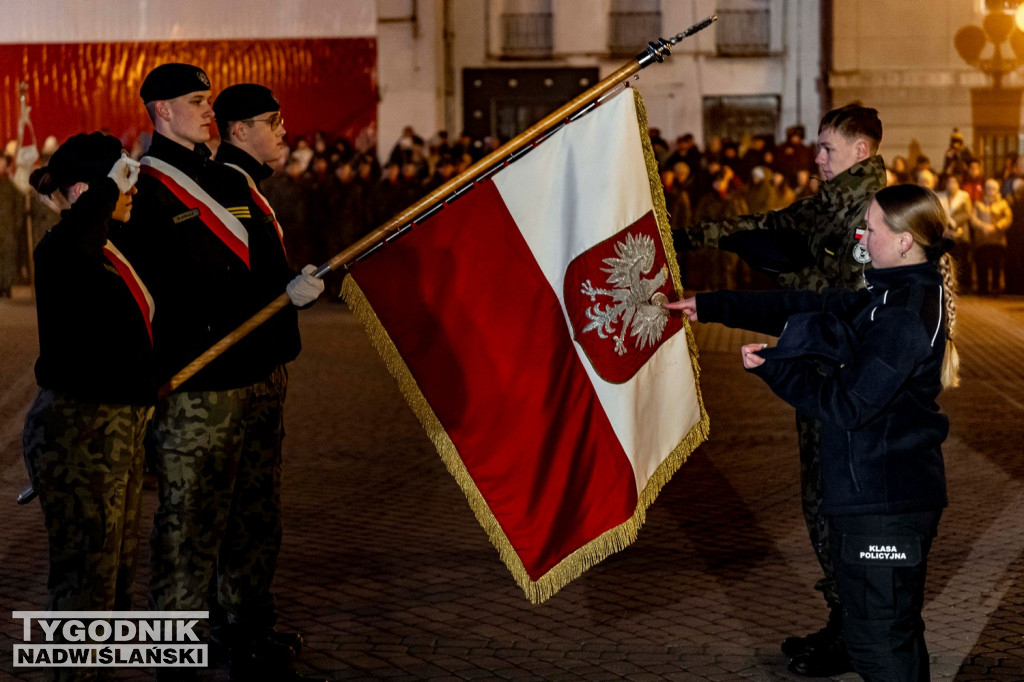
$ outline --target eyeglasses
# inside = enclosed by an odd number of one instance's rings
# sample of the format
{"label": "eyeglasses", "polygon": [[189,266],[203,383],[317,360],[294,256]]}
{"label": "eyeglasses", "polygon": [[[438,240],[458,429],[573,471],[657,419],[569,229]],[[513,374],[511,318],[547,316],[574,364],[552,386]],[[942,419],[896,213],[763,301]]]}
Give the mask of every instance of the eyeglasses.
{"label": "eyeglasses", "polygon": [[283,117],[279,112],[271,114],[268,118],[262,119],[246,119],[243,121],[251,125],[258,122],[267,123],[272,131],[275,131],[283,125],[284,121]]}

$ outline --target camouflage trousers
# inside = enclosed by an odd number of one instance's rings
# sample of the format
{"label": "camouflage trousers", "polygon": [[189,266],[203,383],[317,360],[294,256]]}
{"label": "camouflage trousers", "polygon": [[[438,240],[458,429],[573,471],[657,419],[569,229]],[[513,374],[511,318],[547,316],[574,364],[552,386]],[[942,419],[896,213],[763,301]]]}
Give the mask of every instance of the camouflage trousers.
{"label": "camouflage trousers", "polygon": [[149,449],[151,468],[157,478],[159,502],[151,542],[151,572],[150,595],[152,608],[162,610],[206,610],[214,590],[219,605],[232,621],[263,618],[273,622],[274,606],[270,590],[281,542],[281,444],[283,437],[283,408],[287,379],[283,366],[265,380],[243,388],[224,391],[174,393],[159,404],[150,430]]}
{"label": "camouflage trousers", "polygon": [[42,388],[27,415],[23,437],[25,462],[32,483],[38,493],[49,538],[50,570],[49,581],[49,610],[130,610],[139,532],[144,433],[154,408],[81,402]]}
{"label": "camouflage trousers", "polygon": [[283,535],[281,494],[282,470],[283,415],[287,384],[287,373],[282,365],[268,379],[252,386],[248,404],[246,429],[226,532],[220,550],[216,585],[217,603],[226,613],[228,622],[255,627],[272,626],[276,619],[276,610],[271,589]]}
{"label": "camouflage trousers", "polygon": [[[144,435],[154,408],[81,402],[41,388],[26,418],[23,438],[26,467],[41,504],[49,543],[48,610],[110,611],[131,609],[139,537]],[[50,669],[50,679],[61,680],[97,679],[97,669],[82,668]]]}
{"label": "camouflage trousers", "polygon": [[796,417],[800,462],[802,510],[812,545],[825,576],[815,584],[815,588],[822,592],[830,608],[836,607],[840,603],[830,551],[828,524],[827,520],[820,512],[822,500],[822,485],[820,459],[820,423],[808,415],[797,412]]}

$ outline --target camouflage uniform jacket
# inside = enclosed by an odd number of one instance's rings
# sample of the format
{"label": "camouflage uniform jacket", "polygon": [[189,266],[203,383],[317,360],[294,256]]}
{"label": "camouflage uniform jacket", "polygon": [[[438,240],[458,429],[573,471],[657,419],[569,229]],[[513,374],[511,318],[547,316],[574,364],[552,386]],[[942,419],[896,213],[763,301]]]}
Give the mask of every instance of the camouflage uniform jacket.
{"label": "camouflage uniform jacket", "polygon": [[696,227],[703,232],[705,245],[717,248],[720,237],[746,230],[765,229],[790,229],[805,235],[815,262],[804,269],[778,275],[777,281],[787,288],[817,291],[830,287],[857,289],[864,286],[864,273],[869,266],[854,259],[854,249],[858,242],[855,230],[863,225],[867,207],[874,193],[886,185],[886,175],[883,157],[875,155],[856,164],[823,184],[818,194],[796,202],[786,209],[754,215],[747,215],[719,222],[703,222]]}

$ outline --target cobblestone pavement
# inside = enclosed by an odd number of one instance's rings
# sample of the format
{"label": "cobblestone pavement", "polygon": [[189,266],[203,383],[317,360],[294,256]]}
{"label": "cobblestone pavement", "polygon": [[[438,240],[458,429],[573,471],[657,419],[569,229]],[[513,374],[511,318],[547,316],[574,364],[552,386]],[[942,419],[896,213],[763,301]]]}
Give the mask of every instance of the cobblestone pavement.
{"label": "cobblestone pavement", "polygon": [[[599,680],[795,680],[777,646],[784,637],[818,629],[826,616],[823,601],[810,589],[818,574],[800,516],[793,412],[741,368],[737,348],[747,336],[715,326],[697,326],[703,392],[711,419],[711,440],[698,449],[653,505],[637,543],[590,570],[543,605],[531,606],[512,580],[355,321],[342,305],[322,302],[302,315],[304,352],[291,368],[285,472],[286,533],[276,585],[283,628],[302,631],[308,637],[300,668],[331,679],[454,680],[489,679]],[[963,299],[959,318],[964,385],[940,400],[952,419],[952,434],[945,448],[951,501],[932,552],[925,615],[935,680],[1024,680],[1024,459],[1021,446],[1024,421],[1024,299]],[[34,391],[35,319],[26,291],[0,303],[0,614],[42,608],[45,603],[46,545],[39,505],[15,506],[12,499],[26,482],[19,445],[21,422]],[[42,680],[38,672],[13,671],[11,653],[21,627],[5,616],[0,617],[0,679]],[[146,679],[141,672],[119,671],[118,679]],[[207,679],[226,680],[225,670],[206,670]],[[144,605],[145,565],[136,603]]]}

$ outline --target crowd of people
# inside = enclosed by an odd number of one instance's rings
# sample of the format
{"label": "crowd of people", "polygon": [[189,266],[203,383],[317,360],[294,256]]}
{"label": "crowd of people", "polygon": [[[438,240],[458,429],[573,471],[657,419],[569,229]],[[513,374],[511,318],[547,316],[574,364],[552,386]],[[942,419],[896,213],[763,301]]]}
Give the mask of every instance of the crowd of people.
{"label": "crowd of people", "polygon": [[[887,185],[916,184],[936,191],[949,217],[949,236],[957,243],[953,258],[957,261],[960,293],[995,294],[1024,294],[1024,155],[1010,154],[1004,159],[1001,172],[986,178],[981,161],[972,155],[959,131],[954,130],[940,165],[934,166],[926,155],[918,155],[913,165],[898,154],[886,165]],[[680,136],[671,148],[653,128],[650,135],[660,166],[662,181],[673,230],[686,230],[698,223],[781,209],[818,192],[821,180],[814,162],[815,148],[804,143],[804,130],[798,126],[787,129],[786,140],[777,146],[770,136],[753,137],[740,143],[712,137],[703,153],[697,148],[691,134]],[[688,288],[738,288],[763,284],[767,281],[729,252],[691,252],[684,268]]]}
{"label": "crowd of people", "polygon": [[[373,151],[359,153],[348,139],[320,133],[294,140],[266,185],[267,196],[278,211],[282,224],[287,225],[286,243],[293,265],[324,262],[379,225],[463,171],[500,145],[496,138],[475,139],[465,134],[452,141],[443,129],[427,140],[408,125],[381,164]],[[806,143],[804,127],[792,126],[780,144],[770,135],[747,136],[740,141],[711,137],[705,149],[700,151],[692,134],[681,135],[671,146],[654,127],[650,131],[673,230],[685,230],[700,222],[782,209],[819,191],[821,180],[815,161],[816,146]],[[919,155],[912,167],[902,155],[893,156],[886,168],[888,185],[911,183],[928,187],[938,194],[950,217],[950,232],[955,241],[960,293],[1024,293],[1024,155],[1007,157],[1000,175],[984,178],[981,162],[972,156],[959,132],[954,131],[940,167],[934,169],[928,157]],[[687,289],[763,287],[768,281],[732,253],[721,251],[695,251],[684,262]]]}
{"label": "crowd of people", "polygon": [[[293,267],[325,261],[500,146],[497,138],[476,139],[464,133],[453,141],[443,129],[426,140],[408,125],[382,162],[374,150],[359,152],[350,140],[321,131],[285,141],[289,144],[264,187],[285,231],[285,244]],[[690,133],[681,136],[670,146],[656,128],[649,129],[673,230],[687,229],[700,222],[781,209],[818,192],[821,180],[815,162],[815,146],[806,143],[803,126],[792,126],[780,144],[770,135],[745,136],[740,142],[713,136],[701,151]],[[889,184],[918,184],[936,191],[949,215],[951,236],[956,242],[960,293],[1024,293],[1024,155],[1008,154],[999,173],[986,178],[980,159],[975,159],[955,129],[941,163],[934,166],[928,157],[920,154],[912,165],[901,155],[892,156],[886,167]],[[5,187],[9,157],[0,162],[0,281],[0,296],[9,295],[11,285],[26,278],[28,249],[24,247],[25,209]],[[729,252],[696,251],[683,262],[687,289],[747,288],[769,282]],[[34,197],[29,206],[36,242],[57,220],[57,214]],[[338,282],[329,278],[329,286],[337,293]]]}
{"label": "crowd of people", "polygon": [[[497,138],[475,139],[465,133],[452,141],[442,130],[427,142],[409,125],[382,163],[374,150],[360,152],[348,138],[320,132],[288,139],[283,155],[274,165],[275,173],[262,186],[285,231],[285,244],[290,262],[296,269],[307,263],[323,263],[408,206],[462,172],[499,146]],[[10,296],[11,286],[30,280],[28,262],[34,244],[26,246],[25,214],[30,213],[35,244],[58,221],[59,215],[34,192],[30,192],[29,209],[7,176],[13,157],[8,153],[0,163],[0,296]],[[150,143],[145,133],[132,148],[131,155],[138,159]],[[45,166],[52,150],[45,150],[38,165]],[[336,294],[339,282],[331,277],[328,282]],[[216,152],[219,141],[214,137],[209,146]]]}

